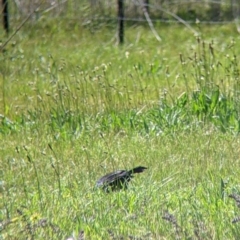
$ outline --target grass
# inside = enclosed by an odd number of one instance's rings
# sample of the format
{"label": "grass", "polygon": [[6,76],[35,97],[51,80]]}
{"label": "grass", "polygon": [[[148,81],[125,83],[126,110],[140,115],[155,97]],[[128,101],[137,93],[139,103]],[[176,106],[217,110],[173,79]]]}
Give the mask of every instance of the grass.
{"label": "grass", "polygon": [[[178,25],[160,26],[158,30],[163,39],[162,43],[157,42],[149,30],[142,26],[129,26],[126,30],[126,41],[123,47],[116,46],[114,38],[115,32],[112,28],[86,29],[72,22],[51,24],[47,21],[25,26],[17,35],[1,56],[1,115],[0,136],[1,140],[0,189],[0,230],[2,239],[41,239],[45,238],[58,239],[65,239],[70,236],[82,239],[236,239],[239,235],[238,223],[239,185],[238,179],[239,173],[239,89],[238,38],[234,26],[229,25],[220,27],[196,27],[200,36],[195,36],[188,30]],[[148,166],[148,170],[134,179],[128,190],[106,194],[95,186],[96,180],[103,175],[117,169],[129,169],[138,165]]]}

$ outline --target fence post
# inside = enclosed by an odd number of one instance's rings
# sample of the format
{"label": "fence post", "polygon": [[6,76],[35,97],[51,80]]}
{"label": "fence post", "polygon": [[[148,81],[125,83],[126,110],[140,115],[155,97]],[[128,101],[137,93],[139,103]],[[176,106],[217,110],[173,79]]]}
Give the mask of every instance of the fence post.
{"label": "fence post", "polygon": [[118,0],[118,31],[119,43],[122,44],[123,44],[124,40],[124,0]]}
{"label": "fence post", "polygon": [[3,8],[3,26],[7,34],[9,33],[9,20],[8,5],[8,0],[2,0]]}
{"label": "fence post", "polygon": [[149,12],[149,0],[145,0],[144,3],[145,8],[148,14]]}

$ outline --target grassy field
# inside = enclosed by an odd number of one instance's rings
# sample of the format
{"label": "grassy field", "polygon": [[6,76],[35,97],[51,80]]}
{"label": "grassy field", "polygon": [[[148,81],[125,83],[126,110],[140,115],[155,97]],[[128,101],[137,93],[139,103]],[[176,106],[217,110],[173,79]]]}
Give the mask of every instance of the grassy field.
{"label": "grassy field", "polygon": [[[89,26],[82,27],[75,23],[49,22],[43,19],[40,23],[25,25],[7,46],[0,56],[0,154],[0,239],[66,239],[71,236],[76,239],[238,239],[240,235],[239,225],[240,205],[239,165],[240,161],[239,135],[240,127],[240,73],[239,69],[240,37],[234,25],[216,26],[193,26],[199,35],[180,25],[158,25],[157,30],[163,41],[158,42],[147,27],[134,25],[126,28],[125,44],[121,47],[116,44],[116,30],[111,26],[107,27]],[[136,177],[127,190],[107,194],[95,187],[96,180],[103,175],[117,169],[129,169],[139,165],[147,166],[148,170]],[[7,36],[0,35],[3,43]]]}

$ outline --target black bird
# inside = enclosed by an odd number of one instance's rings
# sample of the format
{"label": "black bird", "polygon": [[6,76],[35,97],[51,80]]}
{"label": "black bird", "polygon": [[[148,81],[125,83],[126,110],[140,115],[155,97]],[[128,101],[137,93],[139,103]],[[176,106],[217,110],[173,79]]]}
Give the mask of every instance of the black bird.
{"label": "black bird", "polygon": [[133,177],[133,174],[138,173],[140,173],[147,169],[147,168],[142,166],[138,166],[138,167],[132,169],[128,171],[129,170],[118,170],[114,172],[108,174],[102,177],[97,181],[96,186],[101,188],[107,192],[112,191],[123,189],[127,189],[128,183]]}

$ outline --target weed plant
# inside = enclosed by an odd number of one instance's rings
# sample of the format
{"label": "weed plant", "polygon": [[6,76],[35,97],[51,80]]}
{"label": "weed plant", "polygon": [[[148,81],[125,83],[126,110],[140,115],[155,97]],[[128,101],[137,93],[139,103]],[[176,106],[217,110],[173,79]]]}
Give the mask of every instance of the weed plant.
{"label": "weed plant", "polygon": [[[1,140],[0,189],[0,227],[1,239],[194,239],[237,239],[240,233],[238,228],[239,216],[239,148],[239,65],[238,61],[239,49],[238,36],[233,34],[233,26],[217,28],[209,26],[199,30],[199,36],[193,36],[185,29],[177,25],[159,27],[164,42],[159,44],[145,27],[131,27],[126,32],[126,44],[120,48],[109,41],[115,33],[110,29],[102,29],[94,33],[76,25],[71,30],[61,22],[51,27],[48,24],[23,28],[1,56],[1,115],[0,136]],[[95,186],[95,182],[100,176],[117,169],[129,169],[138,165],[148,166],[148,170],[133,180],[128,190],[106,194]]]}

